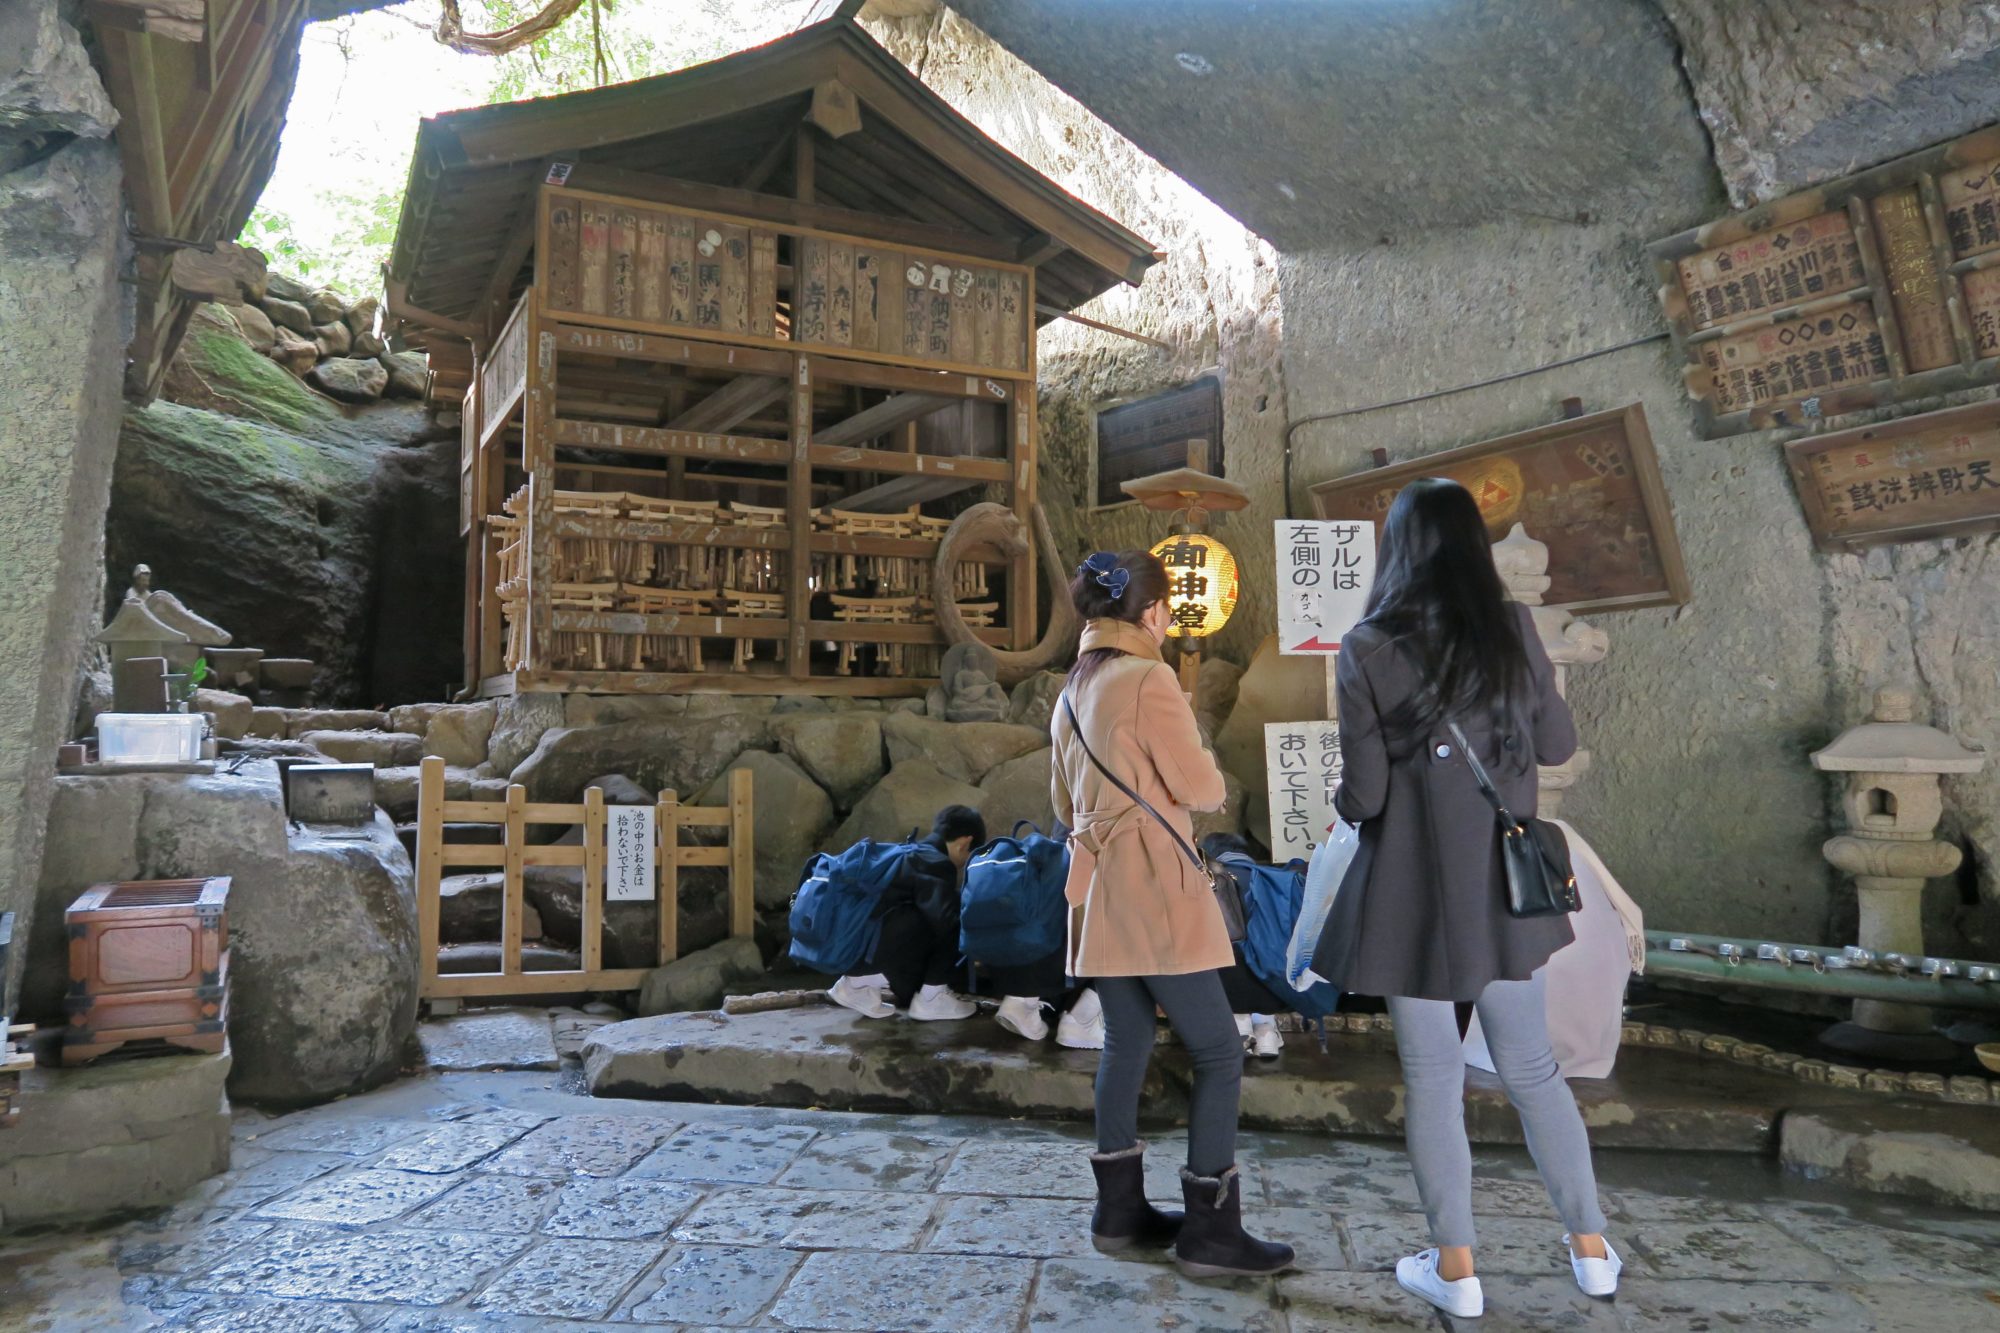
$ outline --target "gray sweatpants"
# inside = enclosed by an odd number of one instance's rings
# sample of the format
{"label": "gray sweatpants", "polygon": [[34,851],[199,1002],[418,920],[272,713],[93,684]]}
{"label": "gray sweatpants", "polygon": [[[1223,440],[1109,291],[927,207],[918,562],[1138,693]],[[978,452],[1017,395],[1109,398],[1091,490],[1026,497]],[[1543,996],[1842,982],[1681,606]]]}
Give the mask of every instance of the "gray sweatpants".
{"label": "gray sweatpants", "polygon": [[1195,1174],[1212,1178],[1233,1165],[1244,1048],[1216,970],[1174,976],[1102,977],[1095,979],[1106,1027],[1095,1087],[1098,1149],[1106,1153],[1126,1150],[1137,1144],[1139,1103],[1156,1033],[1155,1005],[1162,1009],[1189,1051],[1193,1067],[1187,1166]]}
{"label": "gray sweatpants", "polygon": [[[1572,1234],[1599,1234],[1604,1228],[1585,1127],[1575,1101],[1556,1064],[1548,1037],[1543,974],[1538,972],[1528,981],[1492,981],[1475,1002],[1481,1026],[1499,1077],[1522,1122],[1527,1145],[1561,1219]],[[1446,1248],[1475,1244],[1470,1151],[1464,1125],[1464,1058],[1454,1008],[1449,1002],[1394,997],[1388,999],[1406,1090],[1406,1140],[1415,1178],[1435,1244]]]}

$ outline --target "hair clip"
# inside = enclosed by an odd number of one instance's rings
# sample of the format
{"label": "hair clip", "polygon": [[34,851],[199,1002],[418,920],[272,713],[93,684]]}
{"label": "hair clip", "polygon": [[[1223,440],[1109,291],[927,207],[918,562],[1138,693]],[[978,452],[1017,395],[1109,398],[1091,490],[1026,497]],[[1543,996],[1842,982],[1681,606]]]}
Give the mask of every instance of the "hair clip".
{"label": "hair clip", "polygon": [[1109,552],[1097,552],[1086,559],[1082,567],[1083,571],[1091,574],[1095,582],[1107,589],[1112,600],[1119,600],[1130,583],[1130,571],[1121,566],[1116,554]]}

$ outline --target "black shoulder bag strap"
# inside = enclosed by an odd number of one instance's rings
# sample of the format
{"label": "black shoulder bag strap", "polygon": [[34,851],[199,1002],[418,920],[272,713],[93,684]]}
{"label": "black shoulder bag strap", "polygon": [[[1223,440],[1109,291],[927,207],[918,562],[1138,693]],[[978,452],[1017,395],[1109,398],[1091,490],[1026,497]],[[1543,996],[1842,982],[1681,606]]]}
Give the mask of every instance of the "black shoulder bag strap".
{"label": "black shoulder bag strap", "polygon": [[1091,762],[1105,778],[1164,828],[1176,845],[1207,883],[1213,885],[1216,879],[1199,855],[1160,812],[1108,768],[1089,747],[1066,690],[1062,697],[1062,703],[1076,739]]}
{"label": "black shoulder bag strap", "polygon": [[1481,793],[1494,809],[1503,829],[1508,832],[1515,832],[1520,827],[1512,813],[1508,810],[1484,766],[1475,753],[1458,723],[1453,721],[1448,724],[1450,731],[1473,774]]}

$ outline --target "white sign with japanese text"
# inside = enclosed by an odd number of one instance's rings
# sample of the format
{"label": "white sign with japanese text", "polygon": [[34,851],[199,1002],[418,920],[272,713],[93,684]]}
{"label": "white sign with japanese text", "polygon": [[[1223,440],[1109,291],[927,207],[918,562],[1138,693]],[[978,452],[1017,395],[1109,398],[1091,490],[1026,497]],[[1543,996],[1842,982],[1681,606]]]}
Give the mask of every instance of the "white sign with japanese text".
{"label": "white sign with japanese text", "polygon": [[1360,620],[1375,573],[1376,541],[1374,525],[1367,521],[1278,520],[1275,525],[1279,647],[1285,655],[1329,654],[1337,652],[1340,638]]}
{"label": "white sign with japanese text", "polygon": [[1333,798],[1342,770],[1336,721],[1306,720],[1265,724],[1270,817],[1269,844],[1273,861],[1281,864],[1296,857],[1308,857],[1334,822]]}
{"label": "white sign with japanese text", "polygon": [[651,901],[655,896],[656,869],[655,848],[656,808],[650,805],[614,805],[607,807],[606,897],[608,901]]}

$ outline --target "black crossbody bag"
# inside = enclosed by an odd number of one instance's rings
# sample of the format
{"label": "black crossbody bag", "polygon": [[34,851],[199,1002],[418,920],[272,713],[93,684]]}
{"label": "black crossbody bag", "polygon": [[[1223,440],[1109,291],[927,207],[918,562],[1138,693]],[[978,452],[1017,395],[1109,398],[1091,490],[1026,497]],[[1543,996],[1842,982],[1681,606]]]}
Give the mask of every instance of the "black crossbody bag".
{"label": "black crossbody bag", "polygon": [[1509,811],[1459,725],[1453,721],[1449,727],[1485,798],[1494,808],[1500,832],[1509,911],[1517,919],[1567,915],[1581,909],[1580,897],[1566,839],[1560,828],[1550,821],[1532,818],[1522,823]]}
{"label": "black crossbody bag", "polygon": [[1204,860],[1160,812],[1108,768],[1089,747],[1066,691],[1062,697],[1064,711],[1071,723],[1074,735],[1090,761],[1104,777],[1160,825],[1210,888],[1221,913],[1229,940],[1233,943],[1241,942],[1247,934],[1247,922],[1240,894],[1232,876],[1216,876]]}

